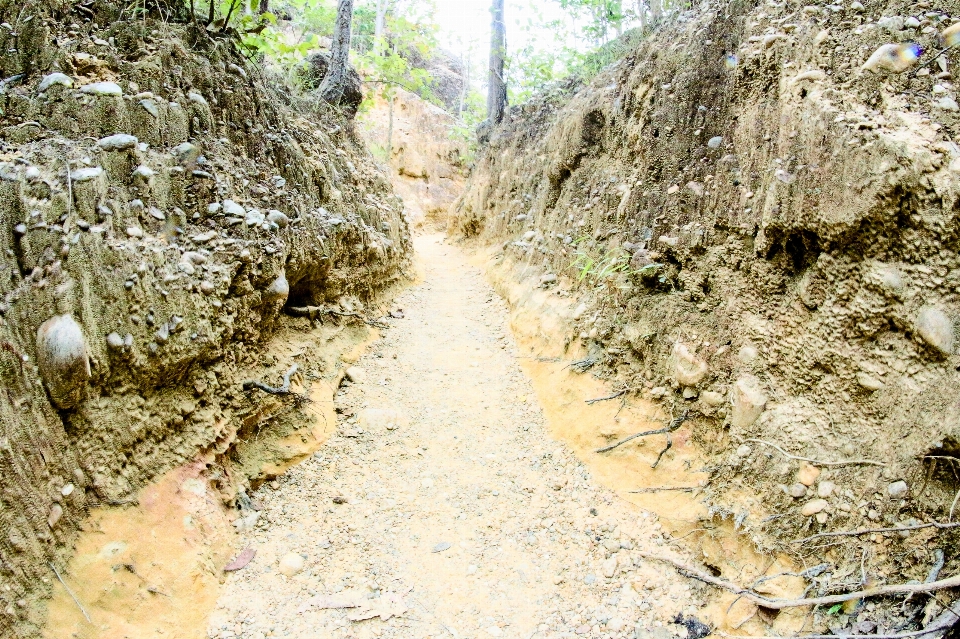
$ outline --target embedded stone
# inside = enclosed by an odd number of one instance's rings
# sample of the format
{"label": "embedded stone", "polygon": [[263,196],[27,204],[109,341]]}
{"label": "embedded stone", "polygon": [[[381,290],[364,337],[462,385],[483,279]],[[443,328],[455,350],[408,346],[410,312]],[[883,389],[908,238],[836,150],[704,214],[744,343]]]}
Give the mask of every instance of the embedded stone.
{"label": "embedded stone", "polygon": [[100,167],[84,167],[71,172],[70,176],[72,181],[75,183],[80,183],[93,180],[104,174],[104,170]]}
{"label": "embedded stone", "polygon": [[43,78],[38,88],[38,93],[42,93],[54,86],[59,85],[69,88],[73,86],[73,80],[68,76],[62,73],[52,73]]}
{"label": "embedded stone", "polygon": [[750,377],[738,380],[731,389],[731,424],[737,428],[746,428],[752,425],[759,417],[766,405],[767,398],[759,388],[759,382]]}
{"label": "embedded stone", "polygon": [[37,331],[37,342],[38,364],[44,382],[54,403],[61,408],[66,409],[76,406],[82,398],[82,393],[91,377],[91,370],[86,339],[80,326],[69,313],[51,318],[42,324]]}
{"label": "embedded stone", "polygon": [[81,93],[104,97],[121,97],[123,94],[122,88],[116,83],[112,82],[99,82],[90,84],[84,86],[80,88]]}
{"label": "embedded stone", "polygon": [[690,352],[686,346],[680,342],[676,342],[673,349],[671,359],[672,357],[673,372],[675,379],[683,386],[693,387],[700,383],[706,376],[709,370],[707,363],[703,361]]}
{"label": "embedded stone", "polygon": [[266,219],[270,222],[277,225],[278,227],[283,228],[287,227],[290,221],[288,216],[280,211],[276,210],[271,210],[268,214]]}
{"label": "embedded stone", "polygon": [[822,512],[828,507],[828,502],[823,499],[815,499],[808,502],[802,507],[801,512],[802,516],[812,516]]}
{"label": "embedded stone", "polygon": [[888,495],[893,498],[899,498],[905,496],[908,491],[908,484],[904,481],[900,480],[890,484],[887,489]]}
{"label": "embedded stone", "polygon": [[938,308],[931,306],[924,306],[919,313],[915,325],[918,334],[927,344],[946,356],[954,352],[955,329],[953,320],[944,312]]}
{"label": "embedded stone", "polygon": [[138,138],[131,135],[123,134],[117,134],[103,138],[98,142],[98,146],[102,149],[110,152],[123,151],[136,148],[139,142]]}
{"label": "embedded stone", "polygon": [[289,295],[290,289],[289,284],[283,271],[280,274],[265,291],[264,296],[265,300],[274,302],[285,303]]}
{"label": "embedded stone", "polygon": [[797,474],[797,478],[798,482],[808,487],[814,484],[822,472],[819,468],[808,463],[804,463],[799,470]]}

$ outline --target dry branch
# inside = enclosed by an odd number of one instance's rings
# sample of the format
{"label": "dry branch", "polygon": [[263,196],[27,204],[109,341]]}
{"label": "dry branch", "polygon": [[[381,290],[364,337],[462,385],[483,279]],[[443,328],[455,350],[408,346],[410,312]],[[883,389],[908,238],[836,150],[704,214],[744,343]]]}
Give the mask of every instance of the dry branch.
{"label": "dry branch", "polygon": [[290,379],[295,374],[298,369],[298,365],[294,364],[283,377],[283,385],[279,387],[272,387],[256,380],[251,380],[244,382],[243,389],[248,391],[255,388],[272,395],[290,395]]}
{"label": "dry branch", "polygon": [[886,464],[878,461],[865,459],[861,460],[846,460],[833,462],[813,459],[793,455],[775,444],[759,439],[746,439],[745,442],[754,442],[766,445],[775,449],[788,458],[791,459],[827,466],[860,465],[866,465],[885,466]]}
{"label": "dry branch", "polygon": [[911,531],[934,527],[940,529],[951,529],[960,527],[960,523],[951,523],[932,522],[928,523],[909,526],[866,529],[851,531],[841,531],[820,533],[791,542],[797,544],[820,538],[850,536],[859,536],[876,533],[896,532]]}
{"label": "dry branch", "polygon": [[[671,421],[669,425],[664,428],[635,434],[625,438],[609,446],[596,450],[595,453],[603,453],[614,449],[637,438],[658,434],[668,434],[680,428],[683,423],[689,419],[689,410],[679,417]],[[665,449],[660,456],[664,453]]]}
{"label": "dry branch", "polygon": [[640,494],[653,493],[667,491],[692,492],[703,487],[699,486],[689,486],[687,487],[660,487],[642,488],[637,490],[627,491],[631,494]]}
{"label": "dry branch", "polygon": [[615,399],[621,397],[629,392],[632,389],[625,389],[610,395],[603,397],[592,399],[586,400],[586,404],[591,405],[598,403]]}
{"label": "dry branch", "polygon": [[762,607],[777,610],[782,610],[788,608],[838,604],[848,601],[884,595],[926,593],[952,588],[960,587],[960,574],[946,579],[924,584],[904,584],[886,585],[866,590],[842,594],[810,598],[792,599],[772,599],[728,581],[713,576],[668,557],[641,552],[640,556],[673,565],[682,574],[738,595]]}

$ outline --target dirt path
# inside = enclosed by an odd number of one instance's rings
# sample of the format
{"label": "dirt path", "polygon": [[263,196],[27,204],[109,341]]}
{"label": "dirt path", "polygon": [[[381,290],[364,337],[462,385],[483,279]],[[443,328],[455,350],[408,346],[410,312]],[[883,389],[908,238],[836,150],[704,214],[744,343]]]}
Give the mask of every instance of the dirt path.
{"label": "dirt path", "polygon": [[[342,421],[334,438],[314,456],[253,496],[261,505],[259,522],[240,544],[257,549],[251,564],[228,577],[209,628],[210,637],[404,637],[618,637],[687,635],[685,627],[671,623],[676,614],[697,615],[698,598],[673,571],[639,561],[637,549],[658,549],[664,542],[656,519],[594,483],[587,469],[561,444],[550,439],[507,327],[507,308],[459,248],[433,235],[417,240],[425,279],[405,292],[397,302],[404,315],[358,364],[366,379],[341,390],[336,397]],[[354,621],[350,618],[394,614],[394,618]]]}

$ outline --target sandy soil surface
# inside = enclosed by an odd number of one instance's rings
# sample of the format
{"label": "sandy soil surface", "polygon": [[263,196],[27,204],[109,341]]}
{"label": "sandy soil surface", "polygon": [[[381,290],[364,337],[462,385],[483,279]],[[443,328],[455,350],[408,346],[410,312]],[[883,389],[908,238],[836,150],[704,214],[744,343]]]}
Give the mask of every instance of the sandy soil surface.
{"label": "sandy soil surface", "polygon": [[417,248],[424,270],[423,281],[407,290],[396,302],[403,315],[351,372],[357,383],[346,385],[337,395],[340,424],[334,439],[307,461],[252,496],[259,507],[259,520],[240,545],[257,551],[251,563],[228,577],[209,627],[209,637],[468,637],[663,636],[696,636],[696,628],[673,623],[677,615],[696,616],[701,600],[689,583],[662,565],[648,564],[637,555],[640,550],[664,552],[663,530],[655,515],[630,504],[596,483],[588,469],[563,445],[551,439],[508,329],[508,309],[458,247],[446,245],[440,236],[420,237]]}

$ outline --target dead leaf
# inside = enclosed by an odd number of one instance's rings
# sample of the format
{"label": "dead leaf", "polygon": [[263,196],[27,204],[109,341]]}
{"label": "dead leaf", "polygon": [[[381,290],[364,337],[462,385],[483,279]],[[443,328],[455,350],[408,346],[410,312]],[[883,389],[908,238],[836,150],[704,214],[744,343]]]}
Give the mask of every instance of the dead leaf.
{"label": "dead leaf", "polygon": [[232,572],[241,570],[245,567],[252,561],[256,554],[256,550],[252,547],[247,547],[231,562],[224,568],[224,572]]}

